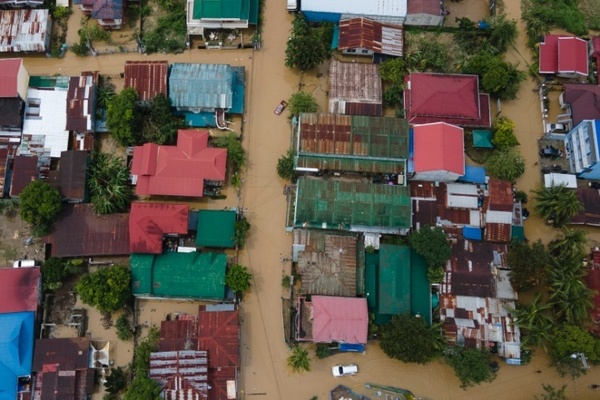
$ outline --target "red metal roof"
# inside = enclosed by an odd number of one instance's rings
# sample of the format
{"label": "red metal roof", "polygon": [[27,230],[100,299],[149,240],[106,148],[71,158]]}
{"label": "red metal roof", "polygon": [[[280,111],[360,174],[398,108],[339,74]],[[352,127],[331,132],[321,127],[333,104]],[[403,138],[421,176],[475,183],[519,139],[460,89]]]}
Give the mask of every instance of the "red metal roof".
{"label": "red metal roof", "polygon": [[136,253],[159,254],[163,253],[163,237],[167,234],[186,234],[188,231],[188,217],[189,209],[188,205],[182,204],[148,203],[134,202],[131,207],[129,221],[130,253]]}
{"label": "red metal roof", "polygon": [[491,127],[491,121],[489,95],[479,92],[478,75],[455,74],[419,73],[411,73],[405,79],[406,87],[404,93],[404,105],[408,121],[413,124],[422,124],[436,122],[444,122],[460,126],[481,127]]}
{"label": "red metal roof", "polygon": [[339,39],[338,50],[359,49],[367,49],[379,54],[383,54],[402,57],[403,53],[403,32],[402,27],[384,25],[376,21],[366,18],[356,18],[341,20],[339,24]]}
{"label": "red metal roof", "polygon": [[513,187],[511,182],[497,179],[490,179],[488,184],[489,198],[489,210],[498,211],[513,211],[514,203]]}
{"label": "red metal roof", "polygon": [[164,400],[186,399],[195,400],[203,400],[207,399],[207,392],[209,389],[207,382],[207,351],[185,350],[175,351],[157,352],[151,353],[150,358],[149,374],[150,378],[158,381],[164,389]]}
{"label": "red metal roof", "polygon": [[40,293],[40,267],[31,267],[29,268],[0,268],[0,293],[2,293],[2,300],[0,303],[0,313],[8,313],[28,311],[37,311],[38,303],[38,297]]}
{"label": "red metal roof", "polygon": [[582,84],[563,84],[564,94],[563,98],[564,102],[570,105],[572,116],[573,126],[577,125],[582,121],[586,119],[600,119],[600,85]]}
{"label": "red metal roof", "polygon": [[589,74],[588,55],[588,46],[587,41],[577,37],[560,35],[546,35],[543,42],[539,44],[539,72],[548,74],[561,73],[575,73],[586,76]]}
{"label": "red metal roof", "polygon": [[12,59],[4,59],[0,60],[0,98],[10,98],[19,96],[18,89],[18,83],[17,78],[19,70],[22,64],[22,59],[18,58]]}
{"label": "red metal roof", "polygon": [[148,101],[154,99],[158,94],[162,94],[168,97],[167,86],[167,81],[168,61],[127,61],[125,64],[124,79],[125,77],[125,88],[135,88],[141,101]]}
{"label": "red metal roof", "polygon": [[320,343],[342,342],[352,344],[363,344],[367,342],[368,319],[367,301],[366,298],[357,298],[325,296],[312,296],[313,322],[313,342]]}
{"label": "red metal roof", "polygon": [[48,236],[44,238],[45,243],[51,245],[51,256],[58,257],[110,256],[119,255],[129,255],[129,229],[128,224],[129,214],[114,214],[98,216],[94,212],[90,204],[82,203],[78,204],[64,204],[55,223],[53,232]]}
{"label": "red metal roof", "polygon": [[407,14],[428,14],[437,16],[441,16],[441,2],[438,0],[408,0],[407,5]]}
{"label": "red metal roof", "polygon": [[464,153],[464,140],[463,129],[457,126],[441,122],[414,126],[414,172],[437,171],[446,171],[458,174],[461,176],[464,175],[465,164]]}
{"label": "red metal roof", "polygon": [[16,156],[14,160],[10,191],[9,195],[12,197],[18,197],[22,190],[37,178],[38,172],[37,170],[38,156],[31,156],[23,155],[21,156]]}
{"label": "red metal roof", "polygon": [[600,36],[595,36],[591,38],[592,48],[592,56],[595,57],[600,57]]}
{"label": "red metal roof", "polygon": [[209,131],[203,130],[179,130],[177,144],[176,146],[157,145],[150,143],[135,147],[133,157],[131,173],[137,176],[136,194],[141,195],[163,195],[180,196],[203,197],[204,180],[225,181],[227,150],[223,148],[208,148]]}

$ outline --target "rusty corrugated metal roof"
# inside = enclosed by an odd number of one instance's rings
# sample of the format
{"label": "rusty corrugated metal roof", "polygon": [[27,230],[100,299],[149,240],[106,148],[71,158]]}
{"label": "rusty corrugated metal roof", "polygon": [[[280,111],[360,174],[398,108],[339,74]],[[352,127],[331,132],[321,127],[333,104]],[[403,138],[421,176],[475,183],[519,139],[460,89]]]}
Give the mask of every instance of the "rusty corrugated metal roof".
{"label": "rusty corrugated metal roof", "polygon": [[69,151],[63,151],[61,154],[57,185],[61,195],[62,199],[72,202],[81,202],[86,200],[86,184],[87,170],[89,154],[84,151],[71,150]]}
{"label": "rusty corrugated metal roof", "polygon": [[162,94],[166,97],[168,96],[167,87],[167,81],[168,61],[126,61],[124,75],[125,83],[125,88],[135,88],[141,101],[148,101],[154,99],[157,95]]}
{"label": "rusty corrugated metal roof", "polygon": [[0,11],[0,52],[19,52],[23,51],[32,52],[45,52],[49,44],[50,32],[49,10],[23,9],[21,10],[4,10]]}
{"label": "rusty corrugated metal roof", "polygon": [[576,188],[576,196],[583,205],[583,209],[577,216],[572,219],[572,223],[577,224],[582,224],[596,226],[600,226],[600,192],[596,189],[582,187]]}
{"label": "rusty corrugated metal roof", "polygon": [[0,293],[2,293],[2,302],[0,302],[0,313],[12,313],[28,311],[36,312],[38,307],[38,296],[40,281],[40,267],[32,267],[30,268],[0,268]]}
{"label": "rusty corrugated metal roof", "polygon": [[490,179],[488,184],[489,196],[489,210],[500,211],[513,211],[514,203],[514,199],[512,183],[508,181],[504,181],[496,179]]}
{"label": "rusty corrugated metal roof", "polygon": [[83,72],[80,77],[70,77],[67,98],[67,111],[66,130],[80,132],[89,132],[94,130],[95,126],[95,113],[96,91],[96,86],[98,82],[98,72]]}
{"label": "rusty corrugated metal roof", "polygon": [[140,202],[134,202],[131,206],[129,223],[130,239],[130,253],[160,254],[163,252],[163,239],[166,234],[187,234],[188,230],[188,222],[189,206],[185,204],[152,203]]}
{"label": "rusty corrugated metal roof", "polygon": [[379,66],[375,64],[355,63],[343,63],[335,60],[331,62],[329,69],[329,112],[336,114],[382,116],[382,82],[379,73]]}
{"label": "rusty corrugated metal roof", "polygon": [[441,2],[438,0],[408,0],[407,4],[408,14],[427,14],[439,16],[441,15]]}
{"label": "rusty corrugated metal roof", "polygon": [[401,26],[384,25],[376,21],[366,18],[356,18],[341,20],[338,27],[340,28],[338,50],[359,49],[367,49],[379,54],[383,54],[400,57],[403,56],[403,31]]}
{"label": "rusty corrugated metal roof", "polygon": [[511,230],[512,226],[511,224],[495,223],[487,223],[485,227],[485,233],[484,240],[492,242],[508,243],[511,238]]}
{"label": "rusty corrugated metal roof", "polygon": [[37,179],[38,171],[37,167],[38,161],[38,156],[30,156],[24,155],[22,156],[16,156],[14,160],[10,192],[10,197],[18,197],[22,190],[33,181]]}

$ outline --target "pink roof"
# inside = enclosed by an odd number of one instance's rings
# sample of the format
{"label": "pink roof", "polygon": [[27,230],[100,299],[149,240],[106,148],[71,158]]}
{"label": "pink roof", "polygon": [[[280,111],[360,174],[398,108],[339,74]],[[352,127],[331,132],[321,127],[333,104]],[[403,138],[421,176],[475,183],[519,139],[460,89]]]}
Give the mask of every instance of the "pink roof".
{"label": "pink roof", "polygon": [[556,73],[575,73],[586,76],[589,74],[588,57],[588,46],[587,41],[577,37],[558,35],[546,35],[539,48],[539,72],[551,74]]}
{"label": "pink roof", "polygon": [[19,70],[22,64],[22,59],[5,59],[0,61],[0,98],[10,98],[18,96],[18,83],[17,78]]}
{"label": "pink roof", "polygon": [[163,250],[163,237],[167,234],[186,234],[188,231],[188,205],[180,204],[146,203],[137,202],[132,203],[129,219],[130,247],[130,253],[162,254]]}
{"label": "pink roof", "polygon": [[40,267],[28,267],[26,268],[0,268],[0,293],[2,293],[2,300],[0,303],[0,314],[27,311],[37,311],[40,279]]}
{"label": "pink roof", "polygon": [[404,102],[408,121],[413,124],[421,124],[435,122],[444,122],[455,125],[477,127],[491,127],[491,119],[489,105],[489,95],[479,92],[479,80],[477,75],[424,73],[412,73],[405,78],[406,86],[404,93]]}
{"label": "pink roof", "polygon": [[312,296],[313,318],[313,341],[322,343],[339,342],[354,344],[363,344],[367,342],[368,318],[367,302],[366,298],[337,297],[329,296]]}
{"label": "pink roof", "polygon": [[414,172],[437,171],[443,170],[461,175],[464,175],[465,164],[464,151],[464,137],[463,128],[445,123],[444,122],[434,123],[414,126]]}
{"label": "pink roof", "polygon": [[592,56],[595,57],[600,57],[600,36],[595,36],[591,38],[592,48]]}
{"label": "pink roof", "polygon": [[134,148],[132,167],[131,171],[133,175],[137,175],[137,181],[136,194],[141,195],[161,195],[203,197],[204,181],[209,180],[221,181],[225,180],[227,156],[227,150],[223,148],[208,148],[209,133],[205,130],[179,130],[176,146],[159,145],[148,143]]}

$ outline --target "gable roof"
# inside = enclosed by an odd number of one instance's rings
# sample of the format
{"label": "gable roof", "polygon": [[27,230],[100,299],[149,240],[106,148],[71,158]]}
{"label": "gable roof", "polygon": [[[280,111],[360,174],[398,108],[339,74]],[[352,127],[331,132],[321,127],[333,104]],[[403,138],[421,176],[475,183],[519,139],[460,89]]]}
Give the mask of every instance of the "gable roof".
{"label": "gable roof", "polygon": [[441,170],[451,172],[463,176],[465,169],[464,146],[464,133],[462,128],[442,122],[414,126],[414,172],[436,171]]}
{"label": "gable roof", "polygon": [[147,143],[142,146],[136,146],[134,149],[131,173],[137,176],[136,194],[141,195],[164,195],[179,196],[202,197],[204,192],[204,180],[210,180],[221,181],[225,180],[227,156],[227,150],[223,148],[212,148],[208,147],[209,132],[205,130],[178,130],[177,146],[158,145],[151,143]]}
{"label": "gable roof", "polygon": [[157,95],[162,94],[166,97],[168,96],[167,85],[168,61],[127,61],[125,64],[124,76],[125,82],[125,88],[134,88],[138,94],[139,101],[149,101],[155,98]]}
{"label": "gable roof", "polygon": [[563,86],[564,92],[563,101],[570,105],[573,124],[574,127],[584,120],[589,120],[600,119],[600,86],[588,84],[564,84]]}
{"label": "gable roof", "polygon": [[149,377],[159,382],[164,391],[163,394],[165,400],[187,399],[202,400],[207,399],[207,393],[209,389],[207,382],[207,351],[185,350],[179,351],[170,351],[154,352],[150,354],[149,367]]}
{"label": "gable roof", "polygon": [[401,57],[403,53],[404,40],[402,27],[398,26],[384,25],[379,22],[366,18],[360,17],[341,20],[339,24],[339,39],[338,50],[359,49],[368,49],[375,53]]}
{"label": "gable roof", "polygon": [[18,197],[22,190],[26,187],[33,181],[37,179],[38,173],[37,167],[38,161],[38,156],[21,155],[19,156],[15,156],[13,164],[13,168],[10,191],[10,197]]}
{"label": "gable roof", "polygon": [[588,41],[574,36],[554,35],[546,35],[543,42],[539,44],[539,72],[543,74],[566,73],[575,73],[584,76],[589,75],[588,54]]}
{"label": "gable roof", "polygon": [[186,234],[188,231],[188,218],[189,208],[187,204],[144,203],[140,202],[132,202],[129,218],[129,223],[130,253],[162,254],[163,250],[163,239],[166,234]]}
{"label": "gable roof", "polygon": [[38,307],[40,291],[40,267],[31,267],[29,268],[0,268],[0,293],[2,293],[2,302],[0,302],[0,313],[11,313],[27,311],[36,312]]}
{"label": "gable roof", "polygon": [[89,153],[85,151],[69,150],[71,151],[62,151],[60,159],[60,167],[58,171],[58,176],[57,185],[62,198],[64,200],[75,202],[86,200],[87,194],[86,182],[87,176],[87,170],[89,159]]}
{"label": "gable roof", "polygon": [[514,205],[514,201],[513,186],[511,182],[492,178],[488,181],[489,201],[488,210],[512,212]]}
{"label": "gable roof", "polygon": [[21,376],[27,376],[31,374],[32,361],[34,338],[34,312],[20,312],[14,313],[0,314],[0,345],[0,400],[13,400],[17,398],[17,379]]}
{"label": "gable roof", "polygon": [[109,256],[129,254],[129,239],[128,214],[113,214],[99,216],[95,214],[91,204],[81,203],[79,204],[63,204],[54,226],[53,232],[44,238],[44,242],[51,245],[51,256],[58,257]]}
{"label": "gable roof", "polygon": [[235,230],[237,215],[236,210],[199,210],[197,214],[197,229],[196,244],[199,246],[223,248],[235,248]]}
{"label": "gable roof", "polygon": [[70,77],[67,95],[67,109],[66,130],[80,132],[89,132],[95,130],[96,86],[98,82],[98,72],[82,72],[81,76],[77,77]]}
{"label": "gable roof", "polygon": [[[6,127],[19,128],[19,132],[16,133],[16,136],[20,136],[20,129],[23,123],[23,103],[19,97],[11,97],[9,98],[0,98],[0,127]],[[0,66],[1,69],[1,63]]]}
{"label": "gable roof", "polygon": [[234,72],[229,64],[193,64],[175,63],[170,66],[169,85],[169,98],[173,107],[177,108],[204,109],[231,109],[233,102],[233,90]]}
{"label": "gable roof", "polygon": [[460,126],[481,127],[491,127],[490,103],[489,95],[479,92],[479,79],[477,75],[427,73],[413,72],[405,77],[404,105],[408,121],[413,124],[422,124],[434,122],[444,122]]}
{"label": "gable roof", "polygon": [[437,16],[441,16],[441,3],[437,0],[407,0],[408,14],[428,14]]}
{"label": "gable roof", "polygon": [[578,215],[573,218],[571,223],[576,224],[582,224],[596,226],[600,226],[600,193],[597,189],[593,189],[588,187],[578,187],[576,190],[576,195],[578,199],[582,204],[583,208]]}
{"label": "gable roof", "polygon": [[325,343],[338,342],[352,344],[365,344],[367,341],[368,319],[367,300],[363,298],[337,297],[327,296],[312,296],[313,322],[313,341],[317,343]]}
{"label": "gable roof", "polygon": [[19,96],[18,79],[19,70],[23,64],[23,60],[20,58],[13,58],[11,59],[4,59],[0,60],[0,98],[11,98]]}
{"label": "gable roof", "polygon": [[343,63],[335,60],[330,63],[329,72],[329,112],[337,114],[382,116],[382,85],[381,78],[379,74],[379,66],[375,64],[355,63]]}
{"label": "gable roof", "polygon": [[123,18],[124,0],[95,0],[93,4],[92,15],[91,13],[92,18],[96,19],[109,20],[118,20]]}
{"label": "gable roof", "polygon": [[184,253],[169,252],[158,255],[144,254],[132,254],[130,263],[132,275],[132,291],[135,296],[158,297],[192,298],[210,300],[223,300],[225,296],[225,277],[227,261],[227,256],[223,253],[199,252]]}

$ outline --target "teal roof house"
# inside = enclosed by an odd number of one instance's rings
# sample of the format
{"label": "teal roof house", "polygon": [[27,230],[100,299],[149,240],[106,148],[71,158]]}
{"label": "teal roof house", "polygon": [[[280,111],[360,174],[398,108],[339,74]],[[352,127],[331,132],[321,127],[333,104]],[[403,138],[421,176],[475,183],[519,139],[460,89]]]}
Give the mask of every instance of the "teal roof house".
{"label": "teal roof house", "polygon": [[187,0],[187,26],[189,35],[198,35],[205,36],[205,29],[242,29],[256,24],[258,19],[259,4],[259,0]]}

